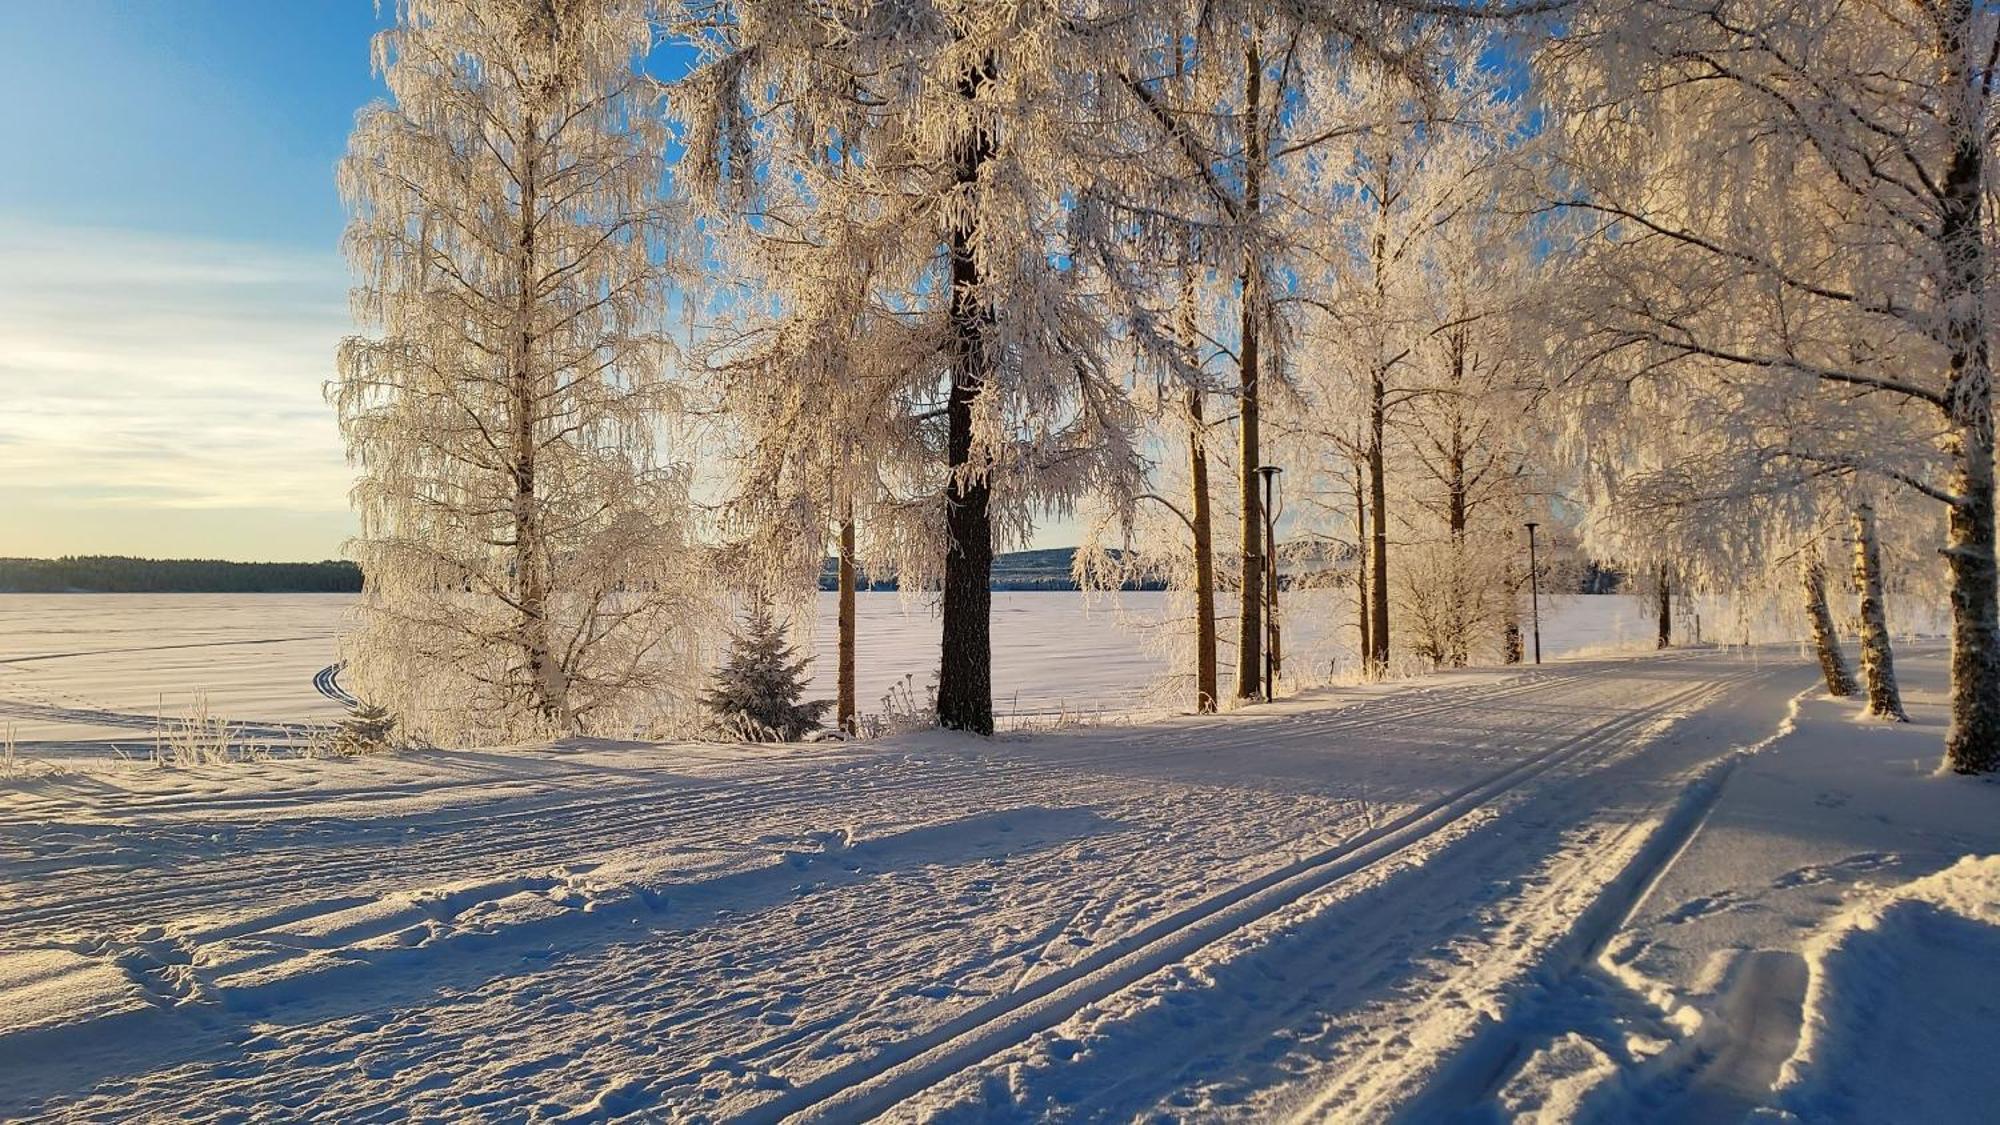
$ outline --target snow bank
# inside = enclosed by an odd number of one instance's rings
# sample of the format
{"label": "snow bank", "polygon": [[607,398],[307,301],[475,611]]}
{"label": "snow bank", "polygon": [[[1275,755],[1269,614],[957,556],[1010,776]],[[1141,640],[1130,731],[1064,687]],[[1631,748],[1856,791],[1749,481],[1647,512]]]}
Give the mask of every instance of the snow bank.
{"label": "snow bank", "polygon": [[1841,914],[1805,945],[1810,974],[1800,1046],[1781,1071],[1777,1087],[1782,1107],[1808,1121],[1969,1121],[1987,1119],[2000,1099],[2000,1070],[1981,1060],[1977,1044],[1990,1044],[2000,1021],[2000,981],[1992,972],[2000,960],[2000,856],[1978,856],[1875,897]]}

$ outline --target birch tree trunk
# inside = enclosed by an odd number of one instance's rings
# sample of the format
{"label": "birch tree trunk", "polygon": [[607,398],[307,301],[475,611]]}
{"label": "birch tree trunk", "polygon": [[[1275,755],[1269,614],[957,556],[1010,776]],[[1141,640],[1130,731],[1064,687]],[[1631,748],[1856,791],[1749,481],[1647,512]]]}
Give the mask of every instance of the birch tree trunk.
{"label": "birch tree trunk", "polygon": [[1944,267],[1942,290],[1949,358],[1946,396],[1952,429],[1946,445],[1954,464],[1946,548],[1953,621],[1951,645],[1951,727],[1946,740],[1947,762],[1956,773],[1985,773],[2000,768],[2000,604],[1996,604],[1994,441],[1990,358],[1984,312],[1986,257],[1983,226],[1984,100],[1970,41],[1975,9],[1970,0],[1950,0],[1940,18],[1940,51],[1947,127],[1957,142],[1944,178],[1938,244]]}
{"label": "birch tree trunk", "polygon": [[[1240,362],[1240,443],[1241,579],[1235,693],[1239,700],[1255,699],[1261,695],[1263,565],[1262,509],[1257,470],[1260,456],[1259,411],[1259,310],[1261,269],[1254,249],[1247,250],[1242,279]],[[1243,216],[1247,222],[1260,212],[1262,168],[1261,56],[1253,37],[1245,53],[1246,154]]]}
{"label": "birch tree trunk", "polygon": [[1853,577],[1859,602],[1861,669],[1867,700],[1866,714],[1872,717],[1908,722],[1894,671],[1891,642],[1886,619],[1875,511],[1872,502],[1863,501],[1853,508],[1851,521],[1854,538]]}
{"label": "birch tree trunk", "polygon": [[838,563],[838,652],[836,722],[839,729],[851,735],[857,734],[856,601],[856,530],[850,502],[840,526],[840,551]]}
{"label": "birch tree trunk", "polygon": [[550,575],[541,524],[537,480],[538,436],[534,422],[540,413],[541,382],[536,373],[535,299],[539,265],[537,239],[541,123],[532,109],[523,116],[519,162],[519,234],[514,256],[517,282],[514,354],[510,358],[509,385],[513,425],[509,463],[512,477],[513,555],[518,642],[529,673],[530,707],[549,729],[569,730],[563,673],[551,646],[548,616]]}
{"label": "birch tree trunk", "polygon": [[[949,480],[946,489],[948,543],[941,603],[942,637],[937,703],[940,726],[990,735],[994,727],[991,695],[990,582],[993,556],[987,466],[972,463],[973,408],[985,385],[990,365],[986,336],[989,321],[981,293],[981,271],[975,256],[976,209],[969,204],[964,217],[954,221],[949,233],[951,385],[947,407]],[[959,146],[953,175],[961,191],[970,196],[983,165],[995,155],[995,140],[985,128],[975,125]],[[980,62],[960,83],[960,95],[970,104],[993,78],[992,59]]]}
{"label": "birch tree trunk", "polygon": [[1836,629],[1826,600],[1824,560],[1816,544],[1808,548],[1801,563],[1802,591],[1816,651],[1828,692],[1836,698],[1854,695],[1856,687],[1840,649]]}

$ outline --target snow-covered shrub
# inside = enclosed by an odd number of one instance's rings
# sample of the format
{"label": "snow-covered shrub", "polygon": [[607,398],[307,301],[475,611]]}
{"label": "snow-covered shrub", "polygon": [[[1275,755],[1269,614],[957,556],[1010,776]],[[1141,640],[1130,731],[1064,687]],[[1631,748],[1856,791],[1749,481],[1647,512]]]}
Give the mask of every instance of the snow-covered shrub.
{"label": "snow-covered shrub", "polygon": [[825,700],[803,701],[805,658],[797,658],[767,603],[754,604],[733,640],[731,652],[702,701],[713,717],[715,729],[724,736],[749,741],[795,741],[819,726],[832,701]]}
{"label": "snow-covered shrub", "polygon": [[159,717],[156,722],[152,760],[155,765],[184,767],[227,763],[259,756],[239,745],[242,727],[211,713],[206,692],[196,692],[186,712],[176,718]]}
{"label": "snow-covered shrub", "polygon": [[881,696],[879,713],[859,716],[859,732],[861,736],[871,738],[934,728],[938,725],[935,711],[936,685],[935,679],[928,683],[920,696],[916,690],[914,674],[905,674],[904,678],[893,685]]}

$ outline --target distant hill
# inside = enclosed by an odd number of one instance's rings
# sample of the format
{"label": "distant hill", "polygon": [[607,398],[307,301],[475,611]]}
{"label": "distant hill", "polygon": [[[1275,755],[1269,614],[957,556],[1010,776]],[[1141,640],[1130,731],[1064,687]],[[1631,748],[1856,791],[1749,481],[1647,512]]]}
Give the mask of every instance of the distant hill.
{"label": "distant hill", "polygon": [[[246,563],[217,560],[162,560],[115,556],[75,556],[52,559],[0,558],[0,593],[112,592],[117,593],[358,593],[362,587],[361,570],[351,562],[333,560],[310,563]],[[997,590],[1075,590],[1070,571],[1073,547],[1002,554],[995,559],[992,587]],[[868,589],[895,590],[894,577],[870,580]],[[823,590],[835,588],[832,560],[820,580]]]}

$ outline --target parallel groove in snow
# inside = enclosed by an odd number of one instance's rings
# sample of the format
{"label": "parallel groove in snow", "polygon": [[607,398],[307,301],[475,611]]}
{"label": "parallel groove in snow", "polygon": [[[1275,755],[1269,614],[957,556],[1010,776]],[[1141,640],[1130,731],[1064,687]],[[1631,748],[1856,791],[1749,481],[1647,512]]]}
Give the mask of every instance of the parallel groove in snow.
{"label": "parallel groove in snow", "polygon": [[1627,713],[1354,838],[1229,889],[1171,915],[1062,970],[1038,978],[1019,991],[995,998],[936,1029],[809,1083],[742,1116],[748,1122],[867,1120],[938,1082],[1067,1019],[1082,1008],[1319,889],[1414,846],[1501,795],[1543,773],[1607,746],[1616,738],[1721,689],[1725,681],[1708,681],[1680,690],[1642,710]]}
{"label": "parallel groove in snow", "polygon": [[[746,822],[759,813],[808,802],[825,794],[826,775],[802,771],[778,782],[758,778],[661,785],[461,816],[424,816],[423,836],[447,838],[448,844],[424,839],[408,862],[397,863],[398,873],[462,878],[503,849],[510,865],[551,865],[576,857],[568,836],[534,837],[529,830],[541,823],[587,825],[593,851],[660,839],[672,833],[714,823]],[[20,895],[0,911],[0,927],[53,923],[81,927],[138,909],[188,901],[191,886],[207,897],[290,891],[302,882],[348,889],[384,868],[380,851],[365,849],[341,863],[314,844],[257,851],[259,864],[290,861],[299,867],[221,878],[162,872],[142,886],[100,891],[81,904],[53,885],[45,898]],[[1458,712],[1586,679],[1582,672],[1532,675],[1475,693],[1415,692],[1360,704],[1290,728],[1256,730],[1259,746],[1275,746],[1400,725],[1440,714]],[[968,789],[1045,780],[1069,787],[1077,770],[1107,769],[1152,758],[1165,747],[1200,742],[1200,736],[1176,731],[1174,738],[1134,735],[1124,753],[1095,753],[1082,762],[1015,761],[991,765]],[[857,767],[908,768],[918,772],[900,783],[868,787],[871,795],[918,794],[937,786],[939,779],[904,761],[858,759]],[[231,857],[224,869],[241,868],[241,857]],[[746,794],[737,800],[717,800],[732,791]],[[1227,727],[1224,718],[1203,726]]]}

